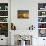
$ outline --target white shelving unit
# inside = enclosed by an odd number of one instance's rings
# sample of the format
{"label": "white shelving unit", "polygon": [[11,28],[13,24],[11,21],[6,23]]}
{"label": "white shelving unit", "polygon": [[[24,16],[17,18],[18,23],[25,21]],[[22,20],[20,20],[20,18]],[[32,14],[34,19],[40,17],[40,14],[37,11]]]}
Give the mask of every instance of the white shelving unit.
{"label": "white shelving unit", "polygon": [[[8,2],[6,3],[2,3],[4,2],[0,3],[0,29],[1,27],[0,32],[0,37],[1,35],[0,40],[0,45],[8,45],[8,22],[9,24],[8,19],[9,21],[8,12]],[[3,30],[3,28],[4,28],[4,29]]]}
{"label": "white shelving unit", "polygon": [[[40,34],[40,31],[45,31],[46,34],[46,3],[38,3],[38,29],[39,33],[41,36],[39,37],[46,37],[46,35],[44,34]],[[43,9],[40,9],[41,8]],[[42,36],[43,35],[45,36]]]}

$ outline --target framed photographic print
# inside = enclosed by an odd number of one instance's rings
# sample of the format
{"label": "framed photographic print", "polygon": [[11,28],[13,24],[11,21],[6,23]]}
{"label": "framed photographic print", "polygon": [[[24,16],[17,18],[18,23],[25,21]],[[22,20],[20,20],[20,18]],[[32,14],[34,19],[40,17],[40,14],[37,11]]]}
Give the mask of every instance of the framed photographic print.
{"label": "framed photographic print", "polygon": [[5,35],[5,37],[8,37],[8,23],[0,23],[0,35]]}
{"label": "framed photographic print", "polygon": [[46,28],[46,23],[38,23],[38,28]]}
{"label": "framed photographic print", "polygon": [[46,29],[39,29],[39,37],[46,37]]}
{"label": "framed photographic print", "polygon": [[17,18],[22,19],[28,19],[29,17],[29,10],[18,10],[17,13]]}

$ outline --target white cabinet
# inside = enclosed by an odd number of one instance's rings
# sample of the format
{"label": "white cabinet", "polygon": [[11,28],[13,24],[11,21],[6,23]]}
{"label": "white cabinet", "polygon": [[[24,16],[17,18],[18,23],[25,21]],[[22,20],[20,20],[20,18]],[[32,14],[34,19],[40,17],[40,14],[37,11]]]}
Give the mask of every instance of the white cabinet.
{"label": "white cabinet", "polygon": [[46,3],[45,3],[41,2],[43,3],[38,3],[38,37],[39,35],[38,41],[38,45],[41,46],[46,46]]}
{"label": "white cabinet", "polygon": [[39,37],[46,37],[46,3],[38,3],[38,27]]}
{"label": "white cabinet", "polygon": [[8,37],[5,37],[5,35],[0,35],[0,45],[8,45]]}
{"label": "white cabinet", "polygon": [[0,45],[8,45],[8,2],[7,1],[5,2],[4,0],[0,0]]}
{"label": "white cabinet", "polygon": [[8,36],[9,32],[8,32],[10,28],[10,13],[11,15],[10,10],[10,0],[0,0],[0,45],[8,45],[9,41],[8,42],[9,37],[8,39],[9,35]]}
{"label": "white cabinet", "polygon": [[46,38],[42,37],[38,38],[38,46],[46,46]]}

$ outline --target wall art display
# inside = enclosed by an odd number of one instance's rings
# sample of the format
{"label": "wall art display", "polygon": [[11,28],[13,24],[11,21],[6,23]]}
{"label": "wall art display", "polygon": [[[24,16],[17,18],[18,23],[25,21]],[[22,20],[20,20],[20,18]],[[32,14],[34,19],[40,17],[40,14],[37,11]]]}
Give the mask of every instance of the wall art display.
{"label": "wall art display", "polygon": [[21,19],[19,18],[24,19],[28,19],[29,17],[29,10],[18,10],[17,13],[17,18],[18,18]]}
{"label": "wall art display", "polygon": [[46,37],[46,29],[39,29],[39,37]]}

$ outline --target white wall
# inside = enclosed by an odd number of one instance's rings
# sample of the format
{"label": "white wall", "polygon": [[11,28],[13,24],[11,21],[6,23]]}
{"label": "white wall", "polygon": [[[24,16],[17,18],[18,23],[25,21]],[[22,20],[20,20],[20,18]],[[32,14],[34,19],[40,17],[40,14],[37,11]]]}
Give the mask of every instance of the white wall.
{"label": "white wall", "polygon": [[[17,33],[20,34],[27,34],[27,31],[29,35],[30,33],[31,35],[31,31],[29,34],[29,30],[28,29],[30,25],[31,27],[32,23],[35,27],[35,31],[34,29],[33,33],[34,31],[33,35],[38,36],[37,33],[38,35],[37,31],[38,33],[37,28],[37,0],[36,1],[34,0],[35,1],[31,0],[22,0],[24,1],[20,0],[11,0],[11,22],[15,24],[13,25],[16,25],[17,30],[15,32],[16,35]],[[17,10],[29,10],[29,19],[18,19],[17,16]],[[14,40],[13,39],[13,41],[14,41]]]}
{"label": "white wall", "polygon": [[[11,17],[12,15],[11,19],[12,21],[10,22],[13,22],[16,26],[17,30],[28,30],[29,26],[30,26],[35,22],[33,21],[37,20],[37,16],[35,15],[37,15],[36,11],[37,13],[37,2],[29,0],[23,0],[25,1],[18,0],[20,1],[16,0],[12,0],[11,3]],[[19,10],[29,10],[29,19],[18,19],[17,16],[17,11]],[[33,3],[32,4],[32,2],[33,2]],[[34,4],[34,5],[33,6],[33,4]],[[36,20],[35,18],[36,17]]]}
{"label": "white wall", "polygon": [[[37,28],[38,19],[37,21],[38,10],[38,3],[42,2],[45,3],[46,1],[46,0],[22,0],[24,1],[20,0],[11,0],[11,22],[15,24],[13,25],[16,25],[17,30],[28,30],[29,29],[29,25],[30,27],[33,23],[36,28],[34,29],[38,29]],[[19,10],[29,10],[29,19],[18,19],[17,16],[17,11]]]}
{"label": "white wall", "polygon": [[[15,34],[17,32],[18,34],[18,31],[20,35],[22,32],[23,32],[25,35],[27,32],[28,30],[29,32],[28,27],[33,24],[35,26],[35,30],[31,31],[34,33],[32,33],[34,37],[33,40],[33,46],[42,46],[40,44],[42,43],[43,45],[43,39],[42,38],[38,38],[38,29],[37,31],[38,23],[38,17],[37,19],[38,15],[38,3],[46,3],[46,0],[22,0],[24,1],[20,0],[11,0],[11,22],[15,24],[13,25],[16,25],[17,31],[16,29]],[[18,19],[17,16],[17,10],[29,10],[29,19]],[[30,31],[29,35],[31,33]],[[42,39],[42,40],[41,41],[41,39]],[[39,44],[38,45],[38,43],[39,43]],[[22,31],[22,30],[23,30],[23,31]]]}

